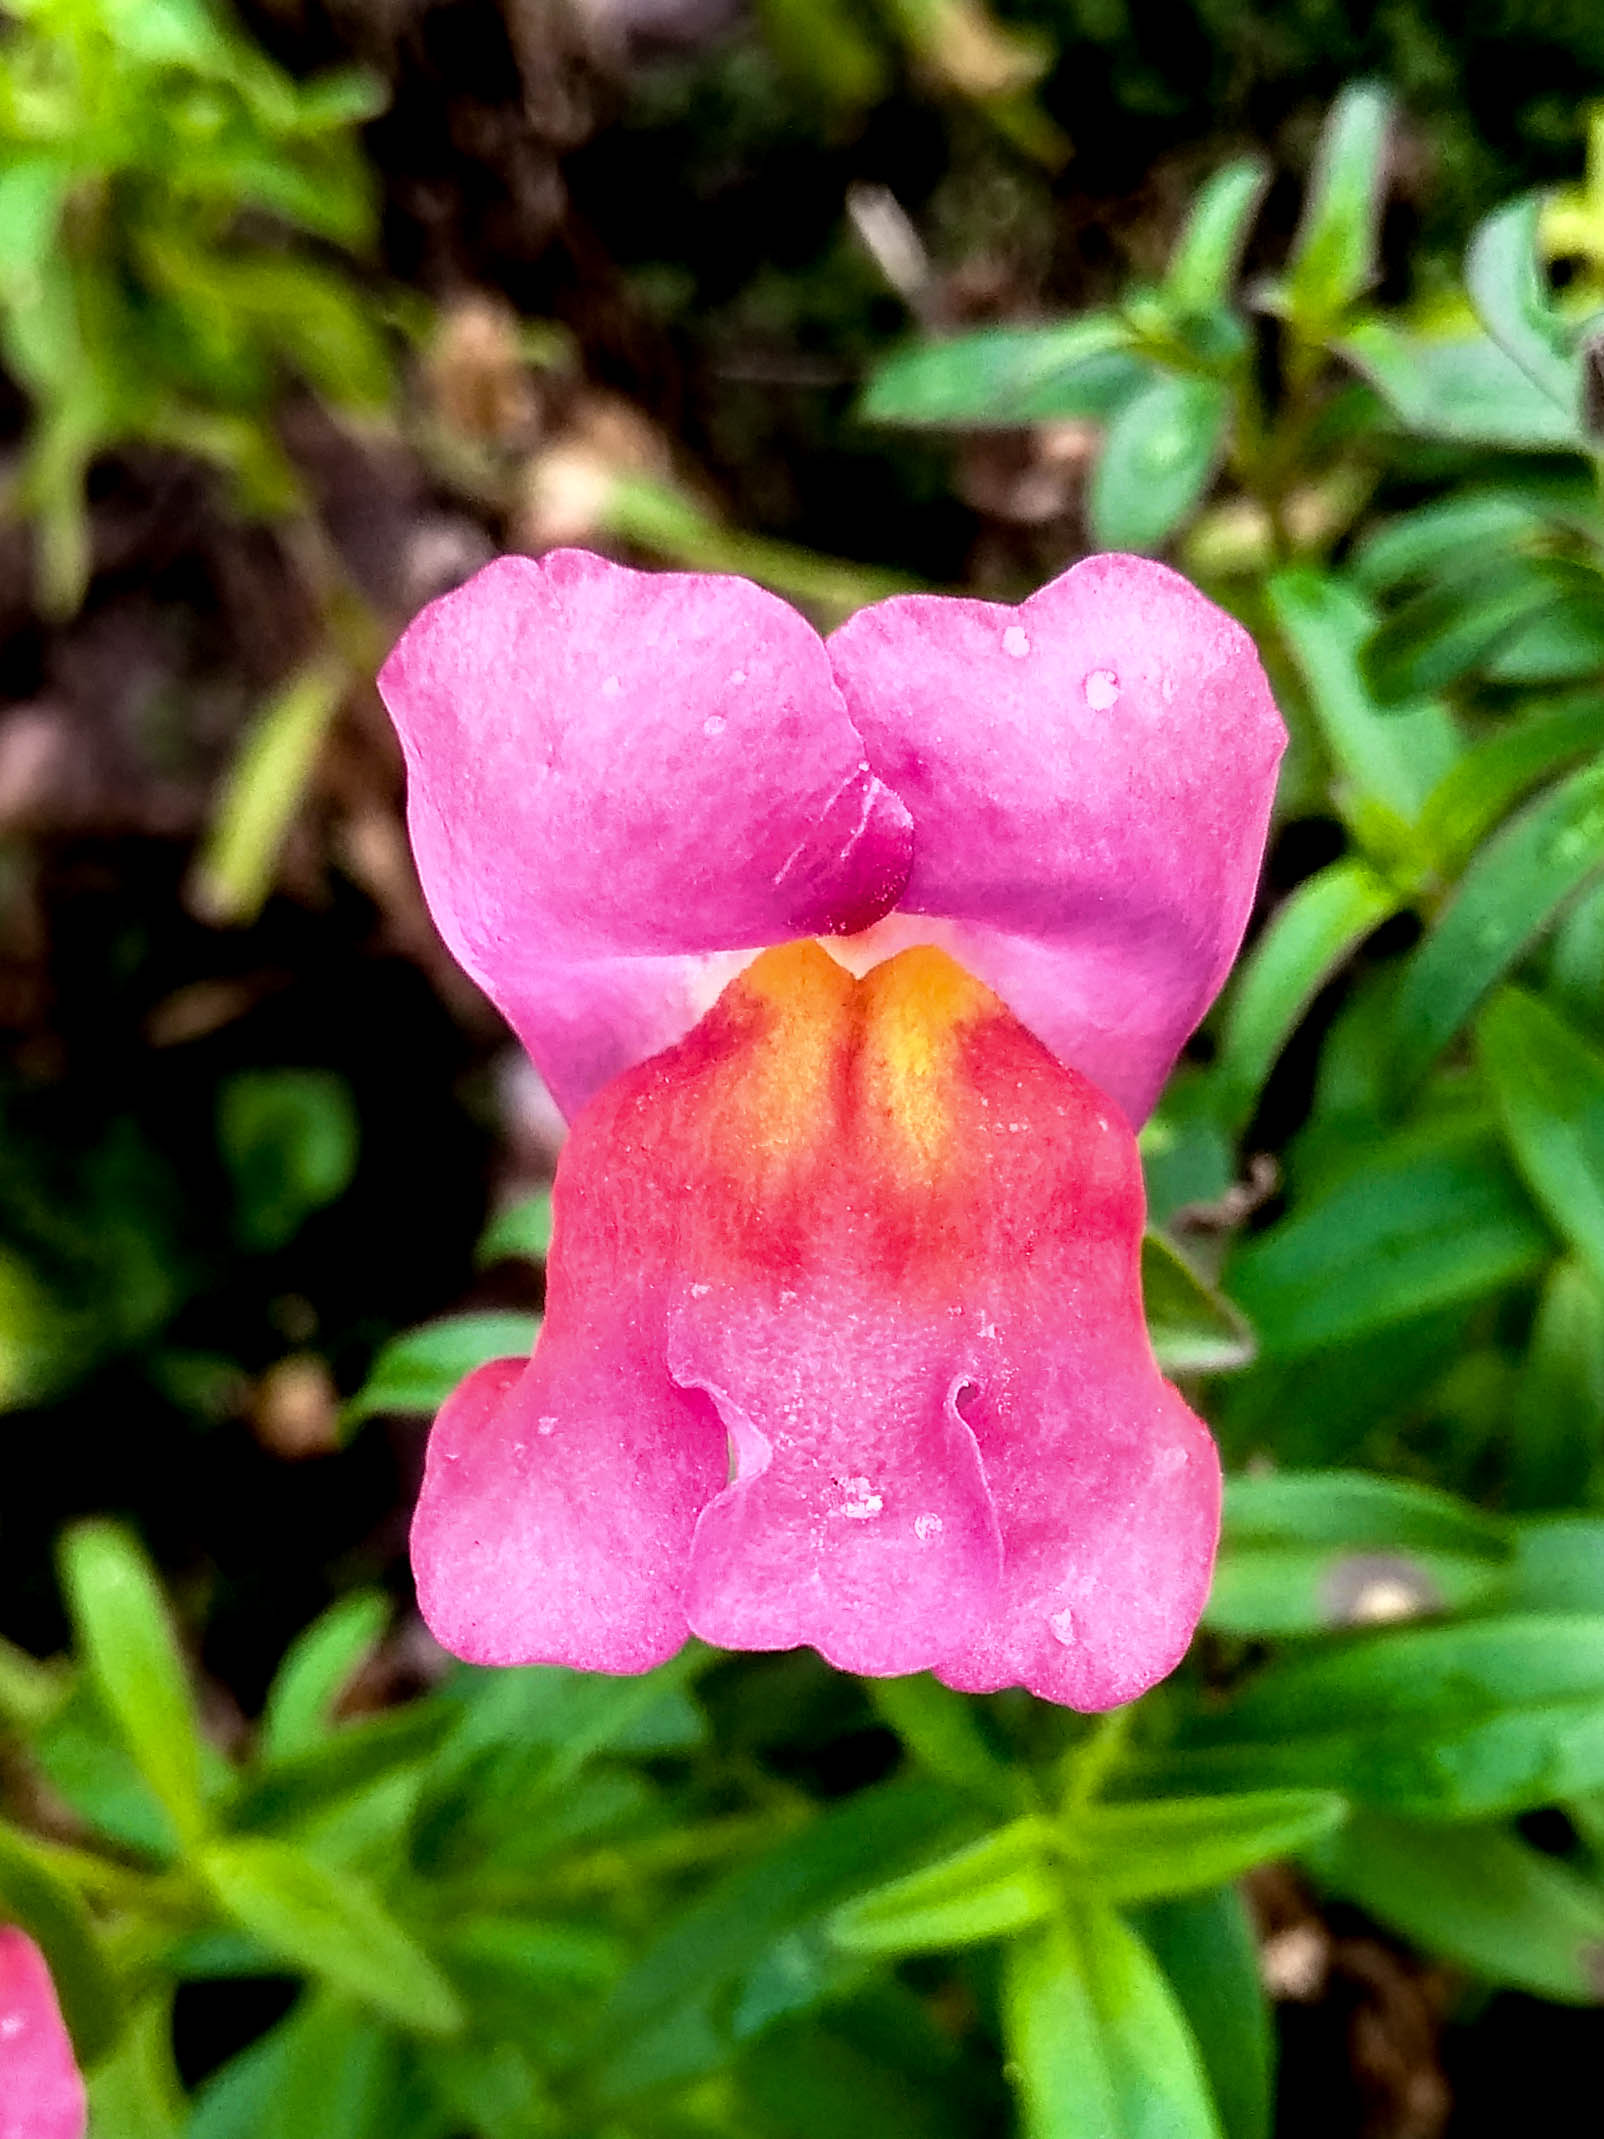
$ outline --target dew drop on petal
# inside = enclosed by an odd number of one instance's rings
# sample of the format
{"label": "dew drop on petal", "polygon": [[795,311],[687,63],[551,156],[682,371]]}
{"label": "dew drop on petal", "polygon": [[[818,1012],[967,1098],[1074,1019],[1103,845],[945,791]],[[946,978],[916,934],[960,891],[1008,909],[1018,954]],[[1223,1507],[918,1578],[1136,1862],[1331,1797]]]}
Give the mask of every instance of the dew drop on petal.
{"label": "dew drop on petal", "polygon": [[1083,686],[1085,698],[1088,705],[1094,711],[1105,711],[1116,702],[1120,694],[1119,678],[1114,671],[1107,669],[1095,669],[1086,675]]}
{"label": "dew drop on petal", "polygon": [[1048,1624],[1049,1630],[1058,1642],[1067,1647],[1073,1646],[1076,1636],[1075,1624],[1073,1614],[1067,1607],[1049,1616]]}
{"label": "dew drop on petal", "polygon": [[942,1533],[944,1526],[942,1518],[936,1513],[922,1513],[915,1518],[913,1526],[916,1537],[922,1543]]}
{"label": "dew drop on petal", "polygon": [[615,698],[619,696],[621,691],[621,684],[618,675],[609,675],[603,682],[601,686],[602,695],[609,698]]}
{"label": "dew drop on petal", "polygon": [[703,734],[709,738],[715,738],[723,733],[727,724],[723,716],[715,713],[707,716],[703,723]]}
{"label": "dew drop on petal", "polygon": [[836,1481],[846,1495],[841,1512],[849,1519],[868,1520],[879,1515],[883,1507],[883,1496],[873,1490],[869,1479],[865,1476],[853,1476]]}
{"label": "dew drop on petal", "polygon": [[1002,646],[1005,653],[1014,659],[1024,659],[1031,651],[1031,642],[1028,635],[1022,627],[1016,624],[1006,628],[1002,636]]}

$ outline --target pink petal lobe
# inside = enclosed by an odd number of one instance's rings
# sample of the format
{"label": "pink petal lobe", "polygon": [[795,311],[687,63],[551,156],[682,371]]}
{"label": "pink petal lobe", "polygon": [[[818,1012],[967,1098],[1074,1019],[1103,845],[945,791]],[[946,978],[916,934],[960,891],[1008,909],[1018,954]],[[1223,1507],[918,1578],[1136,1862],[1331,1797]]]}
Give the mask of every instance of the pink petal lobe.
{"label": "pink petal lobe", "polygon": [[828,642],[835,676],[874,769],[911,811],[916,833],[912,871],[898,911],[953,923],[933,933],[1063,1060],[1111,1094],[1133,1122],[1145,1118],[1176,1056],[1227,975],[1249,916],[1285,734],[1248,634],[1171,570],[1144,558],[1089,557],[1015,609],[972,600],[906,595],[857,612]]}
{"label": "pink petal lobe", "polygon": [[423,888],[445,942],[513,1024],[566,1111],[691,1028],[734,968],[727,956],[798,936],[858,930],[890,909],[907,879],[912,835],[906,810],[870,771],[814,629],[784,602],[743,580],[692,574],[640,574],[581,551],[554,551],[539,559],[503,557],[421,613],[393,651],[379,678],[407,759],[409,825]]}
{"label": "pink petal lobe", "polygon": [[82,2139],[86,2121],[85,2093],[46,1963],[35,1944],[19,1929],[0,1926],[0,2139]]}
{"label": "pink petal lobe", "polygon": [[671,1354],[677,1379],[709,1391],[729,1432],[739,1465],[737,1480],[702,1513],[695,1536],[687,1608],[692,1628],[711,1644],[737,1649],[781,1649],[809,1643],[840,1668],[871,1676],[916,1672],[977,1634],[997,1582],[1000,1551],[995,1517],[972,1434],[956,1405],[963,1337],[949,1325],[900,1314],[881,1288],[808,1272],[786,1298],[748,1286],[682,1307],[671,1326]]}

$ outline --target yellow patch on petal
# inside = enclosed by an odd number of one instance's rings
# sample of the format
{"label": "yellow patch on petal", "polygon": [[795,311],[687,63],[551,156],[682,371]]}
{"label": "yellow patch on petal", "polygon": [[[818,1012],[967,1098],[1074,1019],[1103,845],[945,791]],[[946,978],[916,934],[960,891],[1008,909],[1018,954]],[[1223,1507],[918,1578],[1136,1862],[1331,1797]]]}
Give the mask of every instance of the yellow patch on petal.
{"label": "yellow patch on petal", "polygon": [[862,1092],[866,1105],[887,1117],[922,1174],[933,1175],[951,1150],[953,1137],[953,1083],[958,1037],[965,1028],[1000,1012],[998,999],[946,953],[931,945],[909,949],[872,970],[858,986],[863,1030]]}

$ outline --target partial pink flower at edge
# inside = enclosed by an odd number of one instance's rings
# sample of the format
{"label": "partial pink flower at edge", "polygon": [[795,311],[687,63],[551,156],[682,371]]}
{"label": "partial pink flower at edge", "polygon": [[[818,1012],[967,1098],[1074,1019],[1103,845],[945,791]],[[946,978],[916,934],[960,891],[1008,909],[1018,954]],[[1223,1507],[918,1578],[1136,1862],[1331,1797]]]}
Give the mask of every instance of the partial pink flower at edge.
{"label": "partial pink flower at edge", "polygon": [[[408,755],[410,816],[423,884],[448,942],[509,1016],[576,1121],[559,1170],[545,1328],[532,1363],[500,1362],[469,1379],[438,1420],[413,1539],[421,1602],[445,1644],[474,1659],[637,1671],[673,1652],[691,1629],[726,1647],[816,1646],[844,1667],[875,1674],[931,1668],[966,1689],[1019,1683],[1084,1709],[1130,1699],[1179,1660],[1206,1595],[1218,1522],[1218,1463],[1206,1432],[1153,1367],[1139,1294],[1140,1177],[1131,1133],[1229,968],[1251,904],[1283,733],[1247,636],[1172,572],[1139,558],[1091,558],[1016,610],[928,596],[864,610],[825,645],[789,607],[741,581],[632,573],[576,552],[497,564],[415,623],[380,678]],[[864,982],[794,941],[833,938]],[[877,1047],[897,1073],[864,1083]]]}
{"label": "partial pink flower at edge", "polygon": [[46,1963],[35,1944],[19,1929],[0,1926],[0,2139],[83,2139],[86,2120],[85,2092]]}

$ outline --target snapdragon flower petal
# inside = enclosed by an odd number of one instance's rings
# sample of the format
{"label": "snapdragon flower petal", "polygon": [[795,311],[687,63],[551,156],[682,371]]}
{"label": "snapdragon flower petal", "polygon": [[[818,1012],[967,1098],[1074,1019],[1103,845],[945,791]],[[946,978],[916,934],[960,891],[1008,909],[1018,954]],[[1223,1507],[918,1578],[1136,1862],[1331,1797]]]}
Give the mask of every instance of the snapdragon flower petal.
{"label": "snapdragon flower petal", "polygon": [[786,603],[740,578],[634,572],[582,551],[556,550],[539,559],[505,556],[426,609],[402,637],[378,679],[407,756],[409,829],[425,895],[447,945],[509,1019],[567,1113],[617,1074],[688,1032],[744,957],[768,943],[865,927],[893,906],[907,878],[912,834],[906,809],[870,771],[816,632]]}
{"label": "snapdragon flower petal", "polygon": [[857,979],[815,944],[793,944],[759,957],[684,1041],[621,1077],[581,1113],[559,1163],[545,1325],[532,1362],[481,1369],[436,1426],[413,1542],[425,1617],[446,1645],[482,1661],[559,1661],[612,1670],[642,1668],[691,1630],[724,1647],[816,1646],[836,1663],[873,1676],[934,1668],[960,1686],[1017,1683],[1086,1709],[1129,1698],[1174,1664],[1206,1596],[1218,1522],[1219,1476],[1212,1441],[1156,1370],[1143,1321],[1139,1274],[1143,1189],[1133,1138],[1117,1107],[1034,1038],[995,996],[937,948],[904,950]]}
{"label": "snapdragon flower petal", "polygon": [[86,2121],[85,2092],[46,1963],[35,1944],[18,1928],[0,1926],[0,2139],[82,2139]]}
{"label": "snapdragon flower petal", "polygon": [[833,668],[873,769],[909,808],[915,825],[913,865],[898,915],[934,917],[934,937],[997,992],[1051,1051],[1115,1098],[1133,1124],[1146,1117],[1177,1054],[1220,987],[1239,946],[1254,894],[1284,732],[1248,634],[1174,572],[1147,559],[1109,554],[1084,560],[1015,609],[967,599],[905,595],[860,611],[828,640]]}

